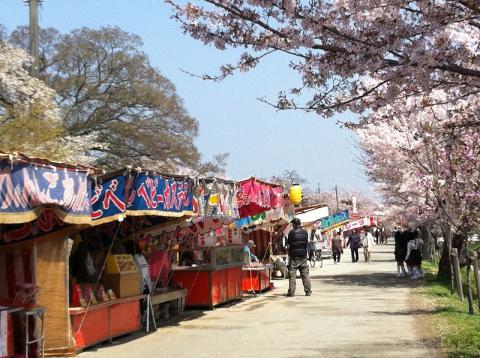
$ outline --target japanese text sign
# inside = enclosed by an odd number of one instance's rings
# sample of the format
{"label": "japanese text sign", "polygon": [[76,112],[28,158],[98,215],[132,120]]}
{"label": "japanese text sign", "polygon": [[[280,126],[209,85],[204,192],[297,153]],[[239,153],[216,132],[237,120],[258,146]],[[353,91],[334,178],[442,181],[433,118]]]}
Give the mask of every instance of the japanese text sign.
{"label": "japanese text sign", "polygon": [[91,211],[89,200],[90,179],[87,170],[76,170],[25,163],[0,163],[0,223],[8,223],[12,224],[28,222],[37,218],[45,207],[51,207],[62,221],[76,224],[89,223]]}
{"label": "japanese text sign", "polygon": [[131,215],[135,216],[142,215],[167,216],[176,217],[192,214],[192,184],[190,178],[165,178],[159,175],[149,175],[142,173],[136,174],[126,173],[126,174],[111,178],[96,186],[91,201],[93,210],[92,217],[95,220],[110,221],[120,216]]}

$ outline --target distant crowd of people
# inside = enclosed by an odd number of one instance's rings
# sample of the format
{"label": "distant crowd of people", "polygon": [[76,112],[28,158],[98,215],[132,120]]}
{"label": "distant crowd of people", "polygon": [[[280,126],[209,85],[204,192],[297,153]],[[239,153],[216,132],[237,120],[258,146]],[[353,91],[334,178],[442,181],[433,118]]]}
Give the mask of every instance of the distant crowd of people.
{"label": "distant crowd of people", "polygon": [[376,244],[383,243],[387,241],[380,238],[380,229],[376,228],[372,229],[364,228],[359,230],[355,230],[349,235],[347,240],[346,247],[350,247],[351,253],[351,258],[353,263],[358,262],[359,258],[359,249],[362,248],[365,262],[370,262],[371,256],[371,248]]}
{"label": "distant crowd of people", "polygon": [[[289,233],[285,243],[289,258],[288,264],[289,288],[286,296],[294,296],[296,288],[296,270],[300,271],[305,293],[309,297],[312,292],[307,261],[316,250],[322,250],[325,246],[331,249],[334,264],[339,264],[345,248],[350,248],[352,263],[359,262],[359,250],[362,249],[365,262],[371,262],[371,248],[377,244],[387,244],[387,235],[385,229],[381,227],[355,229],[347,233],[340,230],[334,230],[325,236],[313,228],[309,233],[301,227],[301,221],[297,218],[291,221],[293,228]],[[409,277],[413,279],[423,277],[422,260],[423,241],[419,237],[418,231],[409,229],[403,230],[396,228],[392,233],[395,241],[394,253],[397,264],[397,272],[399,277]],[[249,242],[246,247],[254,246],[253,242]],[[252,257],[252,262],[256,259]]]}
{"label": "distant crowd of people", "polygon": [[[296,270],[300,271],[305,293],[308,297],[312,294],[309,276],[309,270],[307,261],[316,250],[322,250],[324,245],[322,236],[319,231],[312,229],[309,236],[306,230],[301,227],[300,219],[296,218],[291,221],[293,228],[288,234],[287,242],[289,261],[288,267],[289,277],[289,288],[287,294],[289,297],[294,296],[296,288]],[[385,230],[378,228],[369,229],[365,227],[359,230],[355,229],[347,236],[339,230],[333,230],[327,240],[333,256],[334,264],[339,264],[342,256],[344,247],[350,247],[351,252],[352,262],[358,262],[359,258],[359,249],[362,248],[365,262],[370,262],[371,254],[370,250],[375,243],[386,243]],[[349,237],[345,245],[344,236]]]}

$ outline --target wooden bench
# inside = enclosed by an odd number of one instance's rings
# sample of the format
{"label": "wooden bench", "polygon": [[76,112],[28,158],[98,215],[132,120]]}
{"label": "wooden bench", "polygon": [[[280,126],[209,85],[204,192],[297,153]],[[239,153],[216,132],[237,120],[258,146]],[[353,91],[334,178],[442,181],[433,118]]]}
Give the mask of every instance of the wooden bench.
{"label": "wooden bench", "polygon": [[151,295],[151,301],[153,306],[159,305],[163,303],[174,301],[176,302],[176,312],[179,313],[183,312],[185,305],[185,300],[187,293],[187,288],[182,288],[180,289],[170,289],[164,292],[155,293],[154,295]]}

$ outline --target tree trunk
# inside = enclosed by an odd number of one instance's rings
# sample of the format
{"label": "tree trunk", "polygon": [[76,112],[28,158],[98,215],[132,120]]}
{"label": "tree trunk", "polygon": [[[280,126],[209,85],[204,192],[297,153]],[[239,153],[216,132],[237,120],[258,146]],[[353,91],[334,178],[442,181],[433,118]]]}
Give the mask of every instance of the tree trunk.
{"label": "tree trunk", "polygon": [[423,226],[419,228],[420,234],[420,236],[424,242],[422,257],[428,260],[433,260],[434,256],[435,248],[435,242],[428,228]]}
{"label": "tree trunk", "polygon": [[437,276],[439,278],[449,279],[451,276],[451,267],[450,252],[450,248],[448,244],[446,238],[443,243],[443,248],[441,257],[439,263],[438,271]]}
{"label": "tree trunk", "polygon": [[[453,279],[453,276],[450,275],[453,271],[451,264],[450,256],[452,248],[456,248],[460,254],[465,237],[466,236],[459,234],[455,234],[452,240],[450,233],[443,231],[444,238],[442,254],[440,259],[437,277],[445,279]],[[453,290],[453,283],[452,288]]]}
{"label": "tree trunk", "polygon": [[453,267],[454,277],[455,286],[458,294],[462,302],[463,302],[464,299],[462,282],[461,277],[460,267],[459,260],[459,253],[457,249],[456,248],[452,248],[451,258],[451,262]]}

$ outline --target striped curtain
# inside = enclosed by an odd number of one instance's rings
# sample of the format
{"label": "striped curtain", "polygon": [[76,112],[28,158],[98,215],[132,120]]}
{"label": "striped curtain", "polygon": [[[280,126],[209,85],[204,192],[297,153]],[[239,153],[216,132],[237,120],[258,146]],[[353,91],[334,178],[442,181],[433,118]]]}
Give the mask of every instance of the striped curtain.
{"label": "striped curtain", "polygon": [[34,283],[34,272],[33,267],[34,263],[33,256],[33,248],[23,248],[15,251],[5,250],[0,251],[0,283],[0,301],[9,300],[14,299],[17,292],[16,285],[26,283]]}

